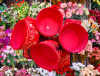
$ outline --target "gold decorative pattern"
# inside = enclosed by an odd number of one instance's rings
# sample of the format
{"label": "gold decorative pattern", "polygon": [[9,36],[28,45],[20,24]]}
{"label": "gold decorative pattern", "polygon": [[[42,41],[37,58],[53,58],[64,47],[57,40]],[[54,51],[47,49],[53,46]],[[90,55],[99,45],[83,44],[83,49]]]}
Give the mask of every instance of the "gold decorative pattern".
{"label": "gold decorative pattern", "polygon": [[[32,47],[30,46],[37,44],[37,42],[33,39],[35,39],[36,33],[37,31],[35,27],[34,27],[30,24],[29,26],[28,24],[27,34],[27,38],[26,36],[25,42],[22,47],[22,49],[28,49]],[[39,34],[38,32],[37,34]]]}

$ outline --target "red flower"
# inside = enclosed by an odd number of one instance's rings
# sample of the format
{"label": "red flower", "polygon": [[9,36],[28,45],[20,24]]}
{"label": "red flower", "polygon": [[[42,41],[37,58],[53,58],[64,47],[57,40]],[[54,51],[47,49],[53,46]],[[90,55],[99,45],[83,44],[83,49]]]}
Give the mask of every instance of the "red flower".
{"label": "red flower", "polygon": [[15,0],[17,1],[19,0]]}
{"label": "red flower", "polygon": [[69,67],[66,68],[69,70],[71,70],[71,68]]}
{"label": "red flower", "polygon": [[66,68],[68,67],[64,68],[64,73],[65,73],[69,70]]}
{"label": "red flower", "polygon": [[95,9],[95,12],[98,13],[100,12],[99,10]]}
{"label": "red flower", "polygon": [[19,3],[16,5],[20,7],[22,5]]}
{"label": "red flower", "polygon": [[90,18],[94,20],[95,21],[96,21],[96,17],[94,16],[90,16]]}
{"label": "red flower", "polygon": [[97,17],[97,22],[100,23],[100,16]]}
{"label": "red flower", "polygon": [[89,10],[90,14],[94,14],[95,11],[91,9]]}

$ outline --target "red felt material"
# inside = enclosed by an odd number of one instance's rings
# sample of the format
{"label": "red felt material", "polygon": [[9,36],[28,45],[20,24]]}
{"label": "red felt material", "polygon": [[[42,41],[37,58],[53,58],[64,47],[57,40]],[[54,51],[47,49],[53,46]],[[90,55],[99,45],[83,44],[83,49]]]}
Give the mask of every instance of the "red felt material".
{"label": "red felt material", "polygon": [[66,66],[70,66],[70,53],[66,53],[66,51],[62,50],[60,51],[62,52],[61,55],[58,65],[60,67]]}
{"label": "red felt material", "polygon": [[18,21],[14,28],[12,32],[11,41],[11,45],[14,50],[25,49],[30,49],[32,45],[38,44],[37,43],[39,39],[39,33],[34,25],[31,24],[24,19],[25,20],[22,20]]}
{"label": "red felt material", "polygon": [[25,20],[34,26],[36,26],[36,19],[29,16],[28,15],[25,19]]}
{"label": "red felt material", "polygon": [[48,36],[52,36],[56,35],[59,31],[63,24],[63,19],[62,15],[59,11],[59,10],[52,8],[44,8],[46,9],[42,9],[38,14],[36,19],[36,23],[37,27],[41,34],[48,37]]}
{"label": "red felt material", "polygon": [[66,19],[64,23],[64,25],[71,23],[74,23],[81,24],[81,20],[77,20],[71,19]]}
{"label": "red felt material", "polygon": [[85,48],[86,45],[88,41],[88,34],[86,30],[84,29],[85,28],[80,25],[81,24],[74,23],[70,23],[65,25],[64,26],[61,30],[59,36],[59,41],[62,47],[67,51],[74,53],[76,53],[80,51]]}
{"label": "red felt material", "polygon": [[53,70],[57,65],[59,61],[60,57],[60,55],[58,51],[56,50],[58,47],[59,46],[57,42],[52,40],[49,40],[39,43],[33,47],[31,52],[33,60],[34,60],[37,65],[45,69],[49,70]]}
{"label": "red felt material", "polygon": [[21,47],[23,44],[25,40],[26,34],[27,30],[26,32],[27,26],[26,27],[27,23],[27,22],[23,20],[20,20],[15,26],[12,32],[11,41],[11,47],[12,45],[13,49],[17,49]]}

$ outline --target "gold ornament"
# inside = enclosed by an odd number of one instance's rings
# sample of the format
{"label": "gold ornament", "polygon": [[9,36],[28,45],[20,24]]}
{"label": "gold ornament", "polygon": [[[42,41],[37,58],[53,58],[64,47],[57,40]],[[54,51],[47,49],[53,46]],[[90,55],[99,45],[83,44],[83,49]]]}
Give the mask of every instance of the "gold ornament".
{"label": "gold ornament", "polygon": [[0,3],[4,2],[2,1],[4,0],[0,0]]}

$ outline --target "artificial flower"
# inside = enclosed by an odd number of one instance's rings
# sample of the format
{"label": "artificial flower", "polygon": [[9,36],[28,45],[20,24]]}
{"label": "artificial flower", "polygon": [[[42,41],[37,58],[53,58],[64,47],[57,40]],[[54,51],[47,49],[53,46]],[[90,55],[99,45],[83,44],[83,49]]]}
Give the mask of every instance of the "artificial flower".
{"label": "artificial flower", "polygon": [[79,15],[79,11],[76,11],[76,15]]}
{"label": "artificial flower", "polygon": [[[68,6],[72,6],[72,2],[68,2],[68,4],[67,2]],[[76,5],[75,3],[74,5]]]}
{"label": "artificial flower", "polygon": [[62,8],[66,8],[67,6],[67,4],[65,3],[61,3],[60,6]]}
{"label": "artificial flower", "polygon": [[66,12],[66,18],[71,18],[72,14],[71,12]]}
{"label": "artificial flower", "polygon": [[73,3],[74,8],[76,5],[77,7],[77,3]]}

